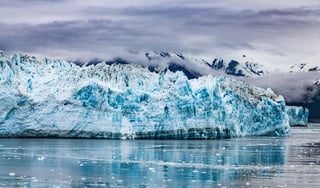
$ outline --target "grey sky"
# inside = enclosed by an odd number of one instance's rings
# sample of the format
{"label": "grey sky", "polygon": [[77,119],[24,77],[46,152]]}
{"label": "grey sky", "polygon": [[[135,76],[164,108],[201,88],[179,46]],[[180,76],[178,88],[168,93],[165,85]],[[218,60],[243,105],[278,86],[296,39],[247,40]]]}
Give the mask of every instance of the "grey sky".
{"label": "grey sky", "polygon": [[8,53],[17,52],[25,52],[43,56],[68,58],[66,59],[79,58],[88,59],[96,57],[103,58],[110,58],[124,53],[129,50],[138,51],[151,49],[186,53],[193,56],[204,57],[208,59],[215,57],[224,57],[230,58],[245,54],[260,63],[267,65],[279,65],[285,67],[316,55],[320,54],[320,2],[316,0],[229,0],[204,0],[200,1],[184,0],[171,2],[167,0],[155,1],[114,0],[104,1],[92,0],[88,1],[74,0],[0,0],[0,7],[1,16],[0,21],[0,48]]}

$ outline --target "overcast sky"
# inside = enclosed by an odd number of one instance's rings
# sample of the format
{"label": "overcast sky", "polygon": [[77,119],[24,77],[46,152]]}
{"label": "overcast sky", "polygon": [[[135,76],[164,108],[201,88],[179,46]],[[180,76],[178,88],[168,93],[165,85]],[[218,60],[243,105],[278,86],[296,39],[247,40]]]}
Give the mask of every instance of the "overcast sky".
{"label": "overcast sky", "polygon": [[161,0],[157,1],[143,0],[138,1],[132,0],[92,0],[88,1],[78,0],[0,0],[0,49],[10,54],[14,52],[24,52],[36,55],[71,59],[110,58],[129,51],[157,50],[179,52],[198,57],[203,57],[209,59],[215,57],[231,58],[245,54],[258,62],[268,66],[279,64],[282,68],[320,54],[320,0],[314,0],[183,0],[177,1]]}

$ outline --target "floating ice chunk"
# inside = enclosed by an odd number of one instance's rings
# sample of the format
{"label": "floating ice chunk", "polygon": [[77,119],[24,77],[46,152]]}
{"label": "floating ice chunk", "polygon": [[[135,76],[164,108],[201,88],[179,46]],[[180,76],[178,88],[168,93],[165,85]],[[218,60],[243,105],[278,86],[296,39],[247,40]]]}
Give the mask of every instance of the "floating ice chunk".
{"label": "floating ice chunk", "polygon": [[286,109],[289,118],[289,122],[290,126],[307,126],[309,113],[309,110],[306,108],[295,106],[287,106]]}
{"label": "floating ice chunk", "polygon": [[47,157],[43,156],[39,156],[37,159],[37,160],[42,161]]}

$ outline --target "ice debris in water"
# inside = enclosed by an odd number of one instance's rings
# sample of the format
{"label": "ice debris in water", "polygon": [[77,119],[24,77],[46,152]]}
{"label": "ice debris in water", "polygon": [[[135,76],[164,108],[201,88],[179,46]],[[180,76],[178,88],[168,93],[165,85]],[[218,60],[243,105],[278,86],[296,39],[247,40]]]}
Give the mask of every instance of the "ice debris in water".
{"label": "ice debris in water", "polygon": [[181,72],[173,73],[169,71],[162,74],[153,73],[140,66],[129,64],[125,65],[115,64],[109,65],[102,63],[95,65],[81,67],[62,60],[37,59],[26,55],[17,54],[10,56],[2,55],[0,59],[0,137],[68,137],[131,139],[145,138],[158,139],[163,138],[186,139],[207,139],[257,135],[274,135],[281,136],[290,134],[289,120],[286,111],[284,98],[271,91],[248,85],[243,82],[224,77],[218,77],[206,76],[190,80]]}
{"label": "ice debris in water", "polygon": [[290,126],[307,126],[309,113],[309,110],[306,108],[295,106],[287,106],[287,113],[289,118],[289,122]]}

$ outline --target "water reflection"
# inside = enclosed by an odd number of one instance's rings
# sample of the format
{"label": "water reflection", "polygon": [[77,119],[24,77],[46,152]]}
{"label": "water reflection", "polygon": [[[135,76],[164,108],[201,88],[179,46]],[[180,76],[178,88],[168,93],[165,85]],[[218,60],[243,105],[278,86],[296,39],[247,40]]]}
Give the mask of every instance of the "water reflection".
{"label": "water reflection", "polygon": [[265,138],[245,138],[241,139],[201,141],[188,141],[184,140],[174,141],[152,141],[148,140],[128,141],[98,140],[27,139],[0,139],[0,186],[14,186],[18,185],[31,186],[41,186],[50,184],[64,186],[88,186],[153,187],[157,186],[194,187],[230,186],[249,185],[253,179],[274,177],[277,173],[283,173],[286,160],[287,147],[284,143],[285,139]]}

